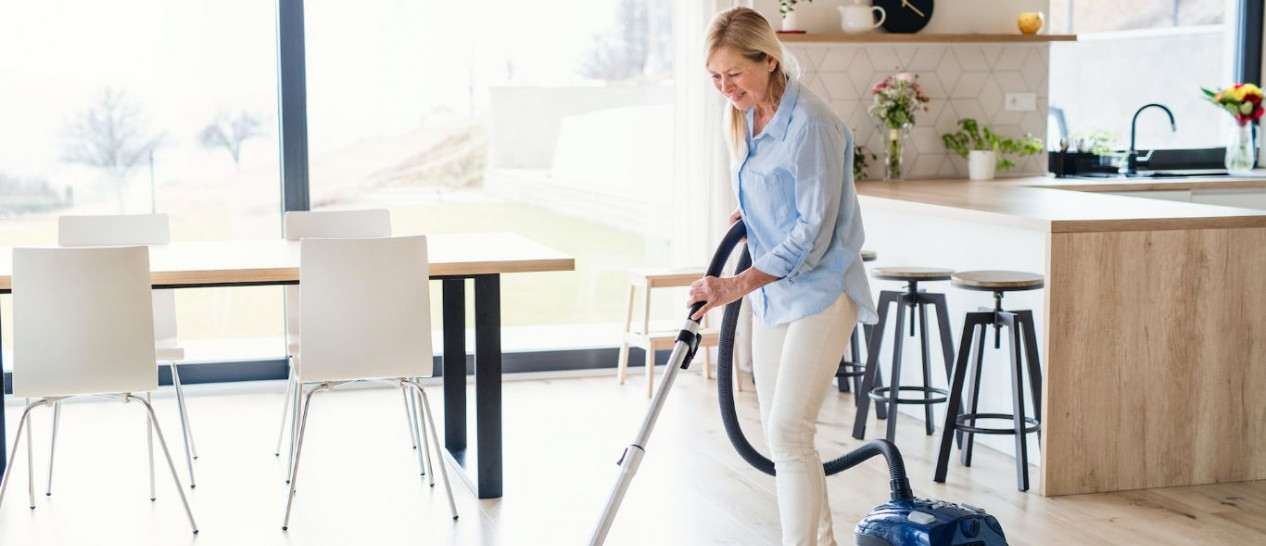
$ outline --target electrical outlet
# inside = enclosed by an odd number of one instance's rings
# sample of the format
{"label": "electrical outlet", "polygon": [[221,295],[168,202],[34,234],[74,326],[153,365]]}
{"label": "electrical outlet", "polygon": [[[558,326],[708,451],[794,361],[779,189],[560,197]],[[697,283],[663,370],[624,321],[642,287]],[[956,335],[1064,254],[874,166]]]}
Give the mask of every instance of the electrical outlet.
{"label": "electrical outlet", "polygon": [[1009,93],[1005,95],[1005,111],[1032,111],[1036,110],[1036,93]]}

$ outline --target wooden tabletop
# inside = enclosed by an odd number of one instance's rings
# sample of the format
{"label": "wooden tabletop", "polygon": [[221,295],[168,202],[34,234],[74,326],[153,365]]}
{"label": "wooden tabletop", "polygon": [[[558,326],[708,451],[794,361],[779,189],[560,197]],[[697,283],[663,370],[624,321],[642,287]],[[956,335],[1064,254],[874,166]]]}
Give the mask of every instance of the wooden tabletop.
{"label": "wooden tabletop", "polygon": [[[874,208],[912,212],[1052,232],[1087,232],[1254,227],[1266,227],[1266,211],[1261,210],[1110,195],[1094,192],[1113,191],[1133,191],[1140,188],[1110,182],[1070,180],[1040,177],[985,181],[954,179],[911,180],[899,182],[864,181],[857,184],[859,199],[863,209]],[[1266,177],[1260,179],[1236,179],[1184,180],[1181,186],[1163,186],[1167,190],[1194,187],[1266,187]]]}
{"label": "wooden tabletop", "polygon": [[[299,243],[277,239],[232,241],[182,242],[152,246],[150,255],[153,284],[167,286],[294,282],[299,280]],[[471,275],[575,270],[575,263],[572,257],[513,233],[488,233],[484,234],[436,234],[427,236],[431,276],[467,276]],[[0,290],[11,290],[11,247],[0,247]]]}

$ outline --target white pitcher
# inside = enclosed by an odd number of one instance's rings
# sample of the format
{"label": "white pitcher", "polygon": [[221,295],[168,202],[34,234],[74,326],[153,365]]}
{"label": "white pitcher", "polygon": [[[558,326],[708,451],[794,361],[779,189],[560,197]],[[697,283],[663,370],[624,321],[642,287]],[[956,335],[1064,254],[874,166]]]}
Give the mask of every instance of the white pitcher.
{"label": "white pitcher", "polygon": [[[862,0],[852,0],[851,4],[838,7],[841,17],[841,28],[845,34],[866,33],[882,25],[886,17],[885,11],[882,7],[872,6]],[[877,11],[879,18],[877,23],[874,16]]]}

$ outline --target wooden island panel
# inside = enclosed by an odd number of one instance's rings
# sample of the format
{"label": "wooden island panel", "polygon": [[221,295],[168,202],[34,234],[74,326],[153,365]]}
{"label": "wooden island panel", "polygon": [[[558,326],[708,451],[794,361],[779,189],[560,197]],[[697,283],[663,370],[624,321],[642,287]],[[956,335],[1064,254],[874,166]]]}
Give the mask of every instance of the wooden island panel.
{"label": "wooden island panel", "polygon": [[1047,370],[1042,493],[1054,495],[1266,479],[1266,374],[1266,228],[1052,234],[1050,244],[1046,342]]}

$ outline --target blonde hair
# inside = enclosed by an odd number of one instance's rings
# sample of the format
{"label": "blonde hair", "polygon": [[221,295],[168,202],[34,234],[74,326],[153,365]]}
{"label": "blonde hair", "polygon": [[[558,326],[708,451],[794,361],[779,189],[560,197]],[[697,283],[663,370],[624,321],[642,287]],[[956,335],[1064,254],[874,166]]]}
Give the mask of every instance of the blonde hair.
{"label": "blonde hair", "polygon": [[[776,60],[776,66],[769,76],[769,93],[775,103],[780,100],[785,90],[789,76],[785,66],[783,48],[768,21],[756,11],[745,7],[736,7],[720,13],[713,19],[706,37],[706,53],[708,59],[719,50],[728,47],[738,52],[744,57],[754,62],[763,63],[769,58]],[[727,110],[730,151],[737,153],[745,142],[746,126],[746,115],[731,104]]]}

